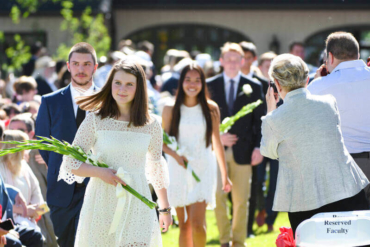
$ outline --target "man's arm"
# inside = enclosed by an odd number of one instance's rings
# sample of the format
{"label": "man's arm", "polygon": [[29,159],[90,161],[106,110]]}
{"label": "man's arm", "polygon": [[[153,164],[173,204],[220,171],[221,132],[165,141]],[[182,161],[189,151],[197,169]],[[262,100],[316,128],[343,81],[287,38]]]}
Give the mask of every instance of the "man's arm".
{"label": "man's arm", "polygon": [[[50,137],[51,133],[50,127],[51,124],[49,111],[46,99],[42,96],[42,101],[39,110],[36,121],[36,127],[35,132],[36,136]],[[39,150],[40,153],[43,159],[46,163],[48,166],[48,162],[49,152],[47,151]]]}

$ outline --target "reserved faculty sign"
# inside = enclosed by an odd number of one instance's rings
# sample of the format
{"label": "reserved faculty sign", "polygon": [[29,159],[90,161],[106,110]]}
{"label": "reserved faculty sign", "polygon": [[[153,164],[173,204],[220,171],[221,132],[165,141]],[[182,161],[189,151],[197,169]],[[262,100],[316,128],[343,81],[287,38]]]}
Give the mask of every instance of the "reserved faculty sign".
{"label": "reserved faculty sign", "polygon": [[297,246],[302,246],[306,247],[313,246],[353,246],[366,245],[370,244],[370,217],[363,213],[359,214],[354,214],[354,212],[349,212],[345,214],[339,213],[331,213],[321,214],[303,222],[298,227],[296,233],[296,242]]}

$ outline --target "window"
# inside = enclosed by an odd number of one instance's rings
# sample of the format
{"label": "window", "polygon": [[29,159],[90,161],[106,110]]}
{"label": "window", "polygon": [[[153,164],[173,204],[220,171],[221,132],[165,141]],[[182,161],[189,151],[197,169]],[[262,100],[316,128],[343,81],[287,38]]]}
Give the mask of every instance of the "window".
{"label": "window", "polygon": [[325,47],[325,41],[328,35],[333,32],[338,31],[343,31],[352,33],[356,39],[359,43],[360,47],[360,58],[366,61],[370,54],[370,26],[359,26],[355,27],[341,27],[320,32],[313,35],[306,39],[305,43],[306,47],[306,62],[315,66],[318,66],[319,57],[321,53]]}
{"label": "window", "polygon": [[123,39],[130,39],[136,44],[141,41],[147,40],[154,44],[155,50],[152,59],[158,71],[163,65],[163,59],[168,49],[172,49],[185,50],[189,52],[196,50],[201,52],[210,54],[214,60],[218,60],[220,55],[220,47],[227,41],[233,42],[250,41],[250,39],[242,34],[231,30],[215,26],[188,24],[178,24],[174,25],[166,25],[153,27],[141,30],[133,33]]}

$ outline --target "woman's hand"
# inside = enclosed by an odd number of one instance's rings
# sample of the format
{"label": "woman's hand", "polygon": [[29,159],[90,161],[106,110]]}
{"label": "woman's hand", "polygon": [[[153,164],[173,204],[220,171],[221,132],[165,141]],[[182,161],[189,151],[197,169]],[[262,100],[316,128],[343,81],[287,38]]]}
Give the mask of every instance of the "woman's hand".
{"label": "woman's hand", "polygon": [[119,177],[115,175],[118,172],[114,170],[109,168],[101,168],[101,169],[99,172],[98,177],[104,181],[105,182],[114,186],[118,185],[116,184],[118,183],[123,184],[125,187],[126,185],[126,183]]}
{"label": "woman's hand", "polygon": [[223,184],[222,189],[225,193],[229,193],[230,192],[232,188],[232,184],[229,178],[227,177],[225,181],[223,181]]}
{"label": "woman's hand", "polygon": [[162,230],[162,232],[167,232],[170,225],[172,225],[172,218],[170,213],[165,214],[159,213],[159,221],[160,227]]}
{"label": "woman's hand", "polygon": [[[7,243],[5,234],[4,236],[3,234],[0,238],[0,247],[2,247],[6,245]],[[0,229],[2,230],[1,227]]]}
{"label": "woman's hand", "polygon": [[185,162],[188,162],[187,158],[183,156],[176,155],[176,158],[175,158],[179,165],[183,167],[185,170],[186,168]]}
{"label": "woman's hand", "polygon": [[278,99],[275,99],[274,95],[274,91],[272,87],[270,86],[269,86],[266,96],[267,109],[267,113],[271,112],[277,108],[276,105],[278,101]]}
{"label": "woman's hand", "polygon": [[[1,228],[0,229],[0,236],[3,236],[9,233],[10,232]],[[0,224],[2,222],[0,219]]]}
{"label": "woman's hand", "polygon": [[27,208],[27,217],[36,219],[37,218],[43,213],[43,209],[39,208],[39,205],[35,204],[31,205],[28,205]]}
{"label": "woman's hand", "polygon": [[18,214],[22,215],[24,217],[28,216],[27,215],[27,208],[25,200],[20,191],[16,196],[15,199],[15,205],[13,207],[13,211]]}

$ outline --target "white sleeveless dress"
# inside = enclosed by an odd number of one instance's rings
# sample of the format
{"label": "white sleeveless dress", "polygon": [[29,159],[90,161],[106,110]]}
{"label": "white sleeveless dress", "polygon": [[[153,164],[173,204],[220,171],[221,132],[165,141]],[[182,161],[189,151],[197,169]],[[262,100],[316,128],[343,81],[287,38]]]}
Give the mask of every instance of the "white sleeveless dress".
{"label": "white sleeveless dress", "polygon": [[168,155],[167,156],[168,165],[171,183],[168,189],[168,196],[169,202],[172,207],[183,207],[198,202],[205,201],[209,206],[214,207],[215,205],[215,197],[217,177],[217,165],[216,158],[212,149],[212,145],[206,146],[206,140],[205,136],[206,132],[206,123],[200,103],[193,107],[189,107],[182,105],[180,109],[181,115],[179,126],[179,133],[177,142],[180,148],[181,149],[185,149],[185,157],[189,160],[189,164],[201,181],[197,182],[193,177],[189,169],[187,170],[180,166],[175,159]]}
{"label": "white sleeveless dress", "polygon": [[[124,179],[129,185],[150,200],[151,194],[149,189],[148,182],[152,184],[156,189],[167,188],[169,183],[167,165],[162,156],[162,130],[160,124],[152,117],[150,123],[141,127],[128,126],[128,122],[115,120],[111,118],[102,119],[91,112],[82,123],[72,144],[80,146],[86,152],[92,150],[99,160],[116,170],[121,167],[125,172]],[[150,208],[138,199],[127,192],[124,206],[117,209],[123,211],[116,232],[108,235],[117,206],[116,187],[108,184],[98,178],[92,177],[89,182],[80,215],[75,243],[77,247],[105,246],[110,247],[153,247],[162,246],[161,234],[155,210]],[[60,169],[58,180],[62,179],[68,183],[83,182],[84,178],[72,174],[70,170],[79,168],[82,162],[65,156]]]}

